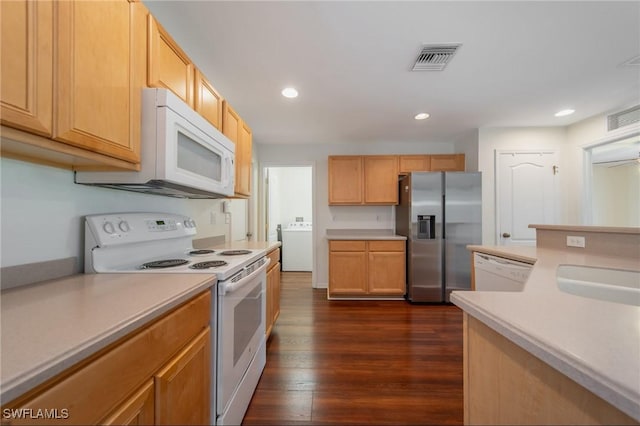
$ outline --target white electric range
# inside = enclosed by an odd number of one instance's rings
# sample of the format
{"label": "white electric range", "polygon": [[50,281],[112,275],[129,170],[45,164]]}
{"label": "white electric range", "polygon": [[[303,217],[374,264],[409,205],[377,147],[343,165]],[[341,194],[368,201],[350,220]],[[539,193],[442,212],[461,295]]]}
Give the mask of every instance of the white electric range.
{"label": "white electric range", "polygon": [[118,213],[112,214],[89,215],[85,217],[85,273],[198,273],[215,274],[218,281],[214,287],[211,320],[211,328],[216,331],[216,339],[212,339],[212,354],[216,359],[212,362],[211,423],[223,425],[241,423],[266,362],[266,343],[265,334],[266,312],[266,271],[269,261],[265,256],[265,250],[195,250],[192,241],[196,233],[196,224],[190,217],[166,213]]}

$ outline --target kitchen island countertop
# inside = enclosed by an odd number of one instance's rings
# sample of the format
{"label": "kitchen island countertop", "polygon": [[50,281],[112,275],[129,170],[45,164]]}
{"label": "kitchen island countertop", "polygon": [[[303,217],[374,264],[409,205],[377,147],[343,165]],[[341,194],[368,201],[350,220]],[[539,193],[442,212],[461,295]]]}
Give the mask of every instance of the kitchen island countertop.
{"label": "kitchen island countertop", "polygon": [[640,421],[640,316],[640,306],[603,301],[569,294],[559,290],[556,280],[556,270],[560,264],[580,265],[635,270],[640,270],[638,250],[620,256],[612,252],[596,254],[577,249],[570,250],[538,246],[535,251],[536,262],[522,292],[453,291],[451,298],[452,302],[477,319],[633,418]]}
{"label": "kitchen island countertop", "polygon": [[1,388],[0,398],[4,404],[51,378],[110,344],[145,325],[214,285],[215,274],[180,274],[146,273],[142,274],[82,274],[3,291],[0,296],[0,317],[2,326],[1,345]]}

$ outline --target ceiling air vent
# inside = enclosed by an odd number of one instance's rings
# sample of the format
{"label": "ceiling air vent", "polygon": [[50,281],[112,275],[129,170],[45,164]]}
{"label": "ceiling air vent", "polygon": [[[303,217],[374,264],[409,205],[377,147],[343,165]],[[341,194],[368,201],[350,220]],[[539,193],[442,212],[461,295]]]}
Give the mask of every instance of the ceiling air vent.
{"label": "ceiling air vent", "polygon": [[413,66],[412,71],[439,71],[443,70],[461,45],[461,43],[447,43],[445,44],[433,44],[423,45]]}
{"label": "ceiling air vent", "polygon": [[640,122],[640,104],[630,108],[608,116],[607,119],[608,127],[608,131],[612,131],[632,124]]}
{"label": "ceiling air vent", "polygon": [[626,61],[619,66],[626,67],[631,67],[640,66],[640,55],[638,55]]}

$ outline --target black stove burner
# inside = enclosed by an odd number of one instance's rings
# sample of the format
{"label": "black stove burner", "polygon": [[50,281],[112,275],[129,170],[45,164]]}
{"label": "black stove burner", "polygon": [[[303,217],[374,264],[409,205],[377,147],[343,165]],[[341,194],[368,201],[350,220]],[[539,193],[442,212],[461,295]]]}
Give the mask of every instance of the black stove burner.
{"label": "black stove burner", "polygon": [[165,260],[154,261],[146,263],[141,266],[142,269],[151,269],[166,268],[178,266],[183,265],[188,263],[188,261],[183,259],[169,259]]}
{"label": "black stove burner", "polygon": [[196,263],[191,265],[190,268],[193,269],[205,269],[223,266],[227,265],[228,263],[224,261],[217,260],[215,261],[208,261]]}
{"label": "black stove burner", "polygon": [[244,255],[249,254],[252,252],[249,250],[229,250],[221,252],[220,251],[219,255],[230,255],[228,256],[237,255]]}
{"label": "black stove burner", "polygon": [[198,249],[200,250],[193,250],[188,253],[190,255],[195,256],[200,255],[204,255],[214,253],[214,250],[202,249]]}

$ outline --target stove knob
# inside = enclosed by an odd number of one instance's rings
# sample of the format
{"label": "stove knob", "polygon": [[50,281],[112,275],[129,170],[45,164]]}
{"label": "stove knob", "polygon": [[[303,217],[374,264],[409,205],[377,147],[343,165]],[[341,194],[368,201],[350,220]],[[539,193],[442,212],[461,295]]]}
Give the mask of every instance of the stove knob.
{"label": "stove knob", "polygon": [[185,228],[189,228],[191,227],[191,223],[189,222],[192,222],[188,219],[185,219],[183,222]]}
{"label": "stove knob", "polygon": [[108,234],[114,234],[115,232],[115,228],[112,222],[105,222],[103,226],[103,230]]}
{"label": "stove knob", "polygon": [[196,227],[196,223],[195,220],[190,220],[189,223],[190,223],[190,227],[194,228]]}
{"label": "stove knob", "polygon": [[127,232],[131,230],[130,226],[127,221],[122,220],[118,225],[118,227],[121,231],[126,233]]}

